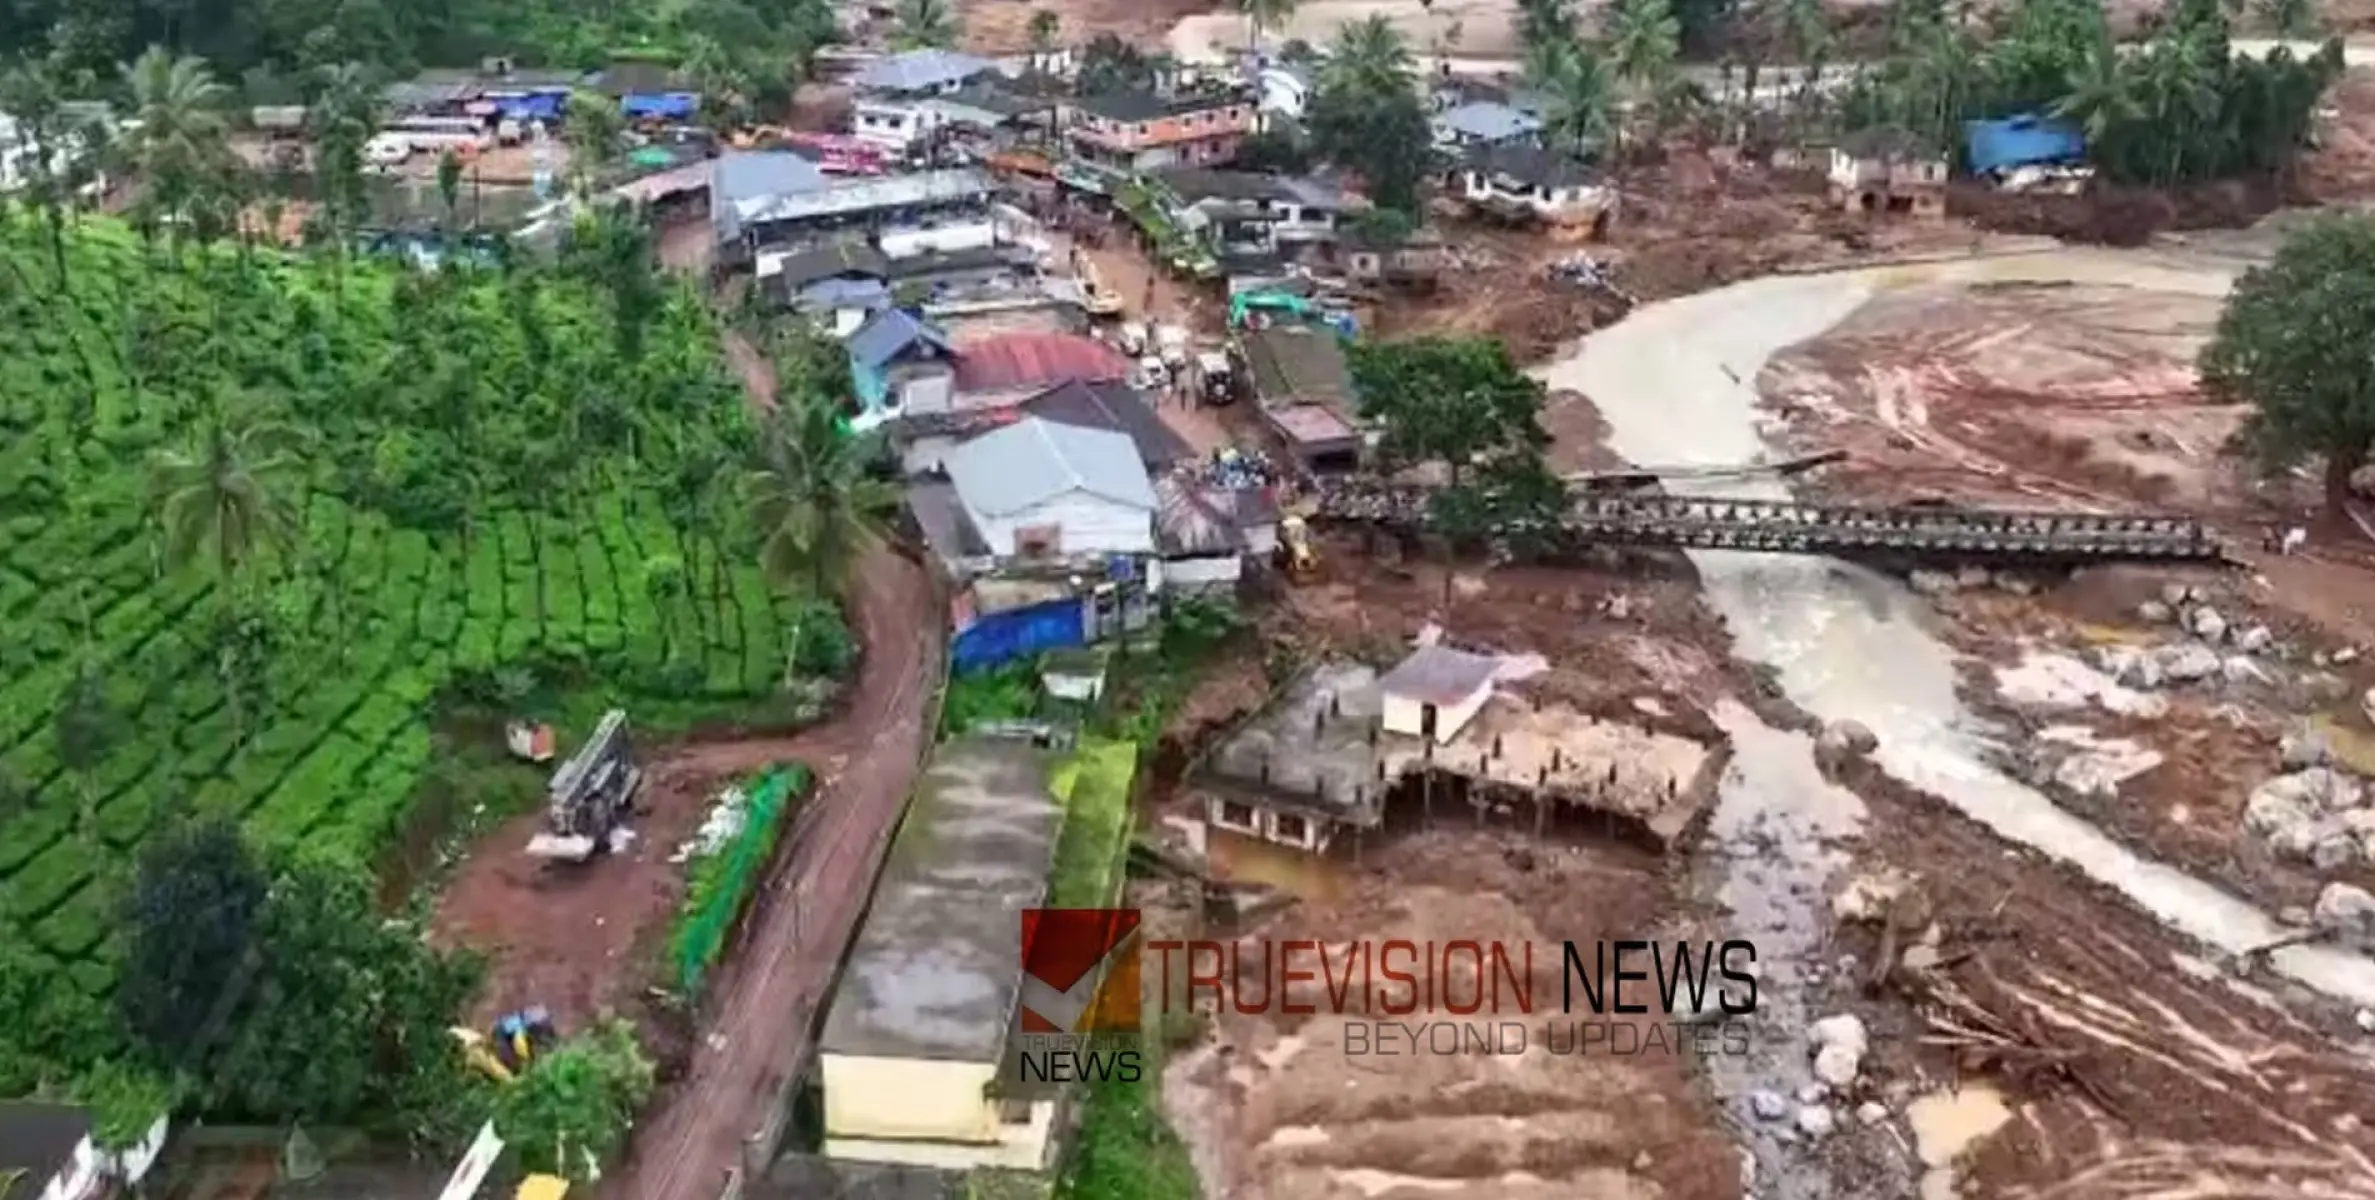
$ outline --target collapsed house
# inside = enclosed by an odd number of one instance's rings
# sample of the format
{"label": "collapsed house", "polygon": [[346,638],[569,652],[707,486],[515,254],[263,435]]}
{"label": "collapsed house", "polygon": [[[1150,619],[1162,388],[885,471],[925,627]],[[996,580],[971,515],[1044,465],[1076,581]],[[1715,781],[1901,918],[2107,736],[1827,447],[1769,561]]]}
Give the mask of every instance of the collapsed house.
{"label": "collapsed house", "polygon": [[1288,683],[1270,705],[1230,730],[1188,771],[1187,787],[1203,801],[1205,828],[1324,854],[1347,833],[1356,842],[1386,825],[1390,806],[1414,806],[1427,817],[1466,806],[1480,822],[1489,816],[1530,819],[1537,835],[1553,822],[1596,817],[1604,830],[1666,849],[1693,830],[1714,795],[1724,755],[1698,741],[1499,692],[1500,659],[1441,646],[1426,646],[1383,675],[1363,663],[1322,663]]}

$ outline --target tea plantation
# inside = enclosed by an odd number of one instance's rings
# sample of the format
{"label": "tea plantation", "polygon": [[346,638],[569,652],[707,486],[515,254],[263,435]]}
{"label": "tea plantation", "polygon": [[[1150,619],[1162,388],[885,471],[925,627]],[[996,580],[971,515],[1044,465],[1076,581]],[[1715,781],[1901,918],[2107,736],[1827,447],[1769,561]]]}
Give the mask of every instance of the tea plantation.
{"label": "tea plantation", "polygon": [[[86,992],[110,990],[115,903],[132,847],[178,815],[236,814],[261,844],[327,846],[378,862],[422,789],[440,712],[464,700],[498,709],[532,691],[617,703],[732,708],[775,696],[786,669],[786,630],[800,629],[802,668],[832,670],[848,653],[834,610],[774,596],[756,572],[741,508],[727,490],[750,432],[740,392],[724,368],[706,309],[649,276],[612,283],[594,265],[523,265],[439,274],[225,247],[175,249],[93,221],[67,233],[62,274],[49,234],[22,214],[0,218],[0,655],[0,939],[30,946]],[[285,515],[286,536],[231,537],[240,515],[222,496],[256,496]],[[219,485],[191,512],[192,478]]]}

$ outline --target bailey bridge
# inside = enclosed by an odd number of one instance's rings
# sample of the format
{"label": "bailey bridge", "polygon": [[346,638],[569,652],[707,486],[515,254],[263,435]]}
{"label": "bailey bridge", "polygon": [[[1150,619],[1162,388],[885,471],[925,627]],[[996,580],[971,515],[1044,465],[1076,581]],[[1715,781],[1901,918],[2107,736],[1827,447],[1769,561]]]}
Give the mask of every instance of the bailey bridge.
{"label": "bailey bridge", "polygon": [[[2217,537],[2198,519],[2164,514],[2093,514],[1930,505],[1868,506],[1676,496],[1636,491],[1575,495],[1553,538],[1580,548],[1592,545],[1648,546],[1826,555],[1845,558],[1894,557],[1979,562],[2071,563],[2093,561],[2218,562],[2225,556]],[[1415,530],[1426,527],[1430,489],[1341,482],[1319,488],[1311,519],[1319,523],[1360,524]],[[1507,534],[1535,532],[1513,526]]]}

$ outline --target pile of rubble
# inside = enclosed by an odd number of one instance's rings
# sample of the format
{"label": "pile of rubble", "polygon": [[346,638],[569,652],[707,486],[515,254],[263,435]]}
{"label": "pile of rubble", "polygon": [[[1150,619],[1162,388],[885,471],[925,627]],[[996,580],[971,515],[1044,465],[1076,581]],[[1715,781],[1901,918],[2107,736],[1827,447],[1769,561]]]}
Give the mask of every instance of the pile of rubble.
{"label": "pile of rubble", "polygon": [[2336,870],[2361,861],[2375,861],[2375,807],[2370,807],[2367,782],[2332,765],[2325,739],[2312,729],[2299,729],[2284,737],[2280,752],[2287,772],[2265,781],[2249,796],[2244,813],[2245,828],[2279,854],[2308,863],[2319,870]]}
{"label": "pile of rubble", "polygon": [[2123,686],[2145,690],[2218,678],[2234,684],[2271,683],[2275,678],[2254,656],[2286,656],[2289,651],[2266,625],[2233,622],[2208,602],[2199,589],[2174,582],[2165,586],[2161,597],[2141,603],[2136,614],[2147,623],[2175,627],[2187,640],[2156,646],[2111,645],[2097,648],[2096,665]]}
{"label": "pile of rubble", "polygon": [[[1815,1080],[1798,1091],[1795,1105],[1779,1091],[1760,1090],[1749,1094],[1751,1111],[1758,1119],[1770,1122],[1790,1121],[1798,1136],[1817,1140],[1836,1129],[1839,1117],[1827,1101],[1848,1099],[1857,1091],[1863,1060],[1869,1049],[1869,1035],[1861,1017],[1844,1012],[1815,1021],[1807,1032]],[[1856,1108],[1857,1118],[1866,1125],[1887,1121],[1890,1110],[1876,1101],[1867,1101]]]}

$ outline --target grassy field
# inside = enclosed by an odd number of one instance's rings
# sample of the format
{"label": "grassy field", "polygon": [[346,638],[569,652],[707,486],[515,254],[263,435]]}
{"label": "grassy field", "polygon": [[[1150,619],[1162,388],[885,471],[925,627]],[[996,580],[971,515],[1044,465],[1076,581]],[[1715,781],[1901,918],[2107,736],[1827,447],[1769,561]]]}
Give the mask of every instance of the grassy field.
{"label": "grassy field", "polygon": [[[639,339],[622,333],[611,294],[551,269],[436,277],[217,252],[152,250],[114,226],[87,225],[72,235],[61,281],[47,237],[19,215],[0,225],[0,541],[0,807],[0,937],[27,944],[88,993],[109,992],[114,897],[130,851],[162,822],[188,812],[237,814],[263,844],[332,847],[376,863],[400,836],[431,761],[440,707],[573,712],[615,701],[688,718],[711,708],[745,713],[779,692],[793,607],[757,577],[734,504],[714,484],[733,475],[747,420],[701,308],[686,295],[664,295]],[[160,453],[204,446],[218,412],[231,428],[286,427],[295,466],[263,482],[294,515],[295,537],[226,573],[209,554],[177,569],[165,561],[150,467]],[[801,663],[827,671],[847,656],[846,636],[830,608],[801,614]]]}

